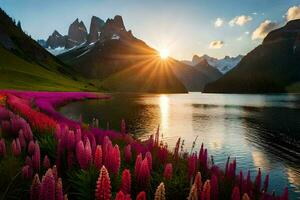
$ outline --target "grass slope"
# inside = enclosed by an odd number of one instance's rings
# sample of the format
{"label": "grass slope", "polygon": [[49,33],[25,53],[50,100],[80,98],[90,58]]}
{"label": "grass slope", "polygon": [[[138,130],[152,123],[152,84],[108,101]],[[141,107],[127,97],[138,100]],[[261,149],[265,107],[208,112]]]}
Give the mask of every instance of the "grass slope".
{"label": "grass slope", "polygon": [[95,90],[96,88],[90,85],[86,82],[73,80],[69,77],[54,71],[50,71],[49,69],[45,68],[38,64],[29,62],[17,56],[5,49],[0,47],[0,89],[40,90],[55,91],[64,91],[87,90]]}

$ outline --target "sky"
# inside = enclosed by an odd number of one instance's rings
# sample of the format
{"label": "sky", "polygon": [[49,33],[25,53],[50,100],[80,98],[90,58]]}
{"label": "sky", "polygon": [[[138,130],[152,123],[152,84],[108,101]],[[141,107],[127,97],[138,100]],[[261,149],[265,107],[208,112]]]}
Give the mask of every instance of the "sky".
{"label": "sky", "polygon": [[138,38],[143,40],[149,45],[159,50],[164,49],[168,49],[172,57],[181,60],[185,59],[190,60],[194,54],[201,55],[206,54],[214,57],[221,58],[225,56],[236,56],[240,54],[244,55],[261,43],[263,38],[270,30],[282,26],[290,19],[300,18],[300,0],[190,0],[0,0],[0,7],[6,11],[9,15],[17,20],[20,20],[24,31],[35,39],[46,39],[54,30],[58,30],[62,34],[67,34],[68,26],[77,18],[83,21],[89,30],[90,19],[93,15],[97,16],[104,20],[108,18],[112,18],[116,15],[122,15],[127,30],[132,30],[134,35]]}

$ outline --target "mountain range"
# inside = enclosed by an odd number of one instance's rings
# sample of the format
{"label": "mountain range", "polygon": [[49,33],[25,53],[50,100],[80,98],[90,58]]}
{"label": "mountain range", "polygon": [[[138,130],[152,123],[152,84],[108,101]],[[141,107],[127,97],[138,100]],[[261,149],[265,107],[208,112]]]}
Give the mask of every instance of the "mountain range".
{"label": "mountain range", "polygon": [[[65,45],[52,45],[59,43],[60,38],[75,38],[70,35],[70,29],[73,24],[82,24],[76,28],[81,30],[84,25],[77,18],[70,26],[68,35],[56,37],[55,41],[51,40],[53,34],[48,38],[44,47],[49,49],[49,47],[53,49],[62,48],[63,52],[57,56],[60,60],[85,77],[98,83],[98,86],[112,91],[133,92],[175,92],[202,91],[207,83],[219,78],[222,75],[211,66],[204,66],[202,69],[200,63],[198,68],[190,66],[171,58],[163,61],[156,50],[150,47],[143,41],[135,37],[131,31],[127,31],[121,16],[117,15],[112,19],[107,19],[105,23],[99,18],[92,16],[90,32],[85,34],[87,40],[82,40],[72,47]],[[73,30],[74,34],[77,31]]]}
{"label": "mountain range", "polygon": [[230,71],[222,77],[214,82],[209,84],[205,88],[205,92],[222,93],[280,93],[291,92],[300,93],[300,20],[291,20],[283,27],[272,31],[266,36],[261,45],[260,45],[246,55],[235,68]]}
{"label": "mountain range", "polygon": [[88,90],[96,90],[95,87],[66,65],[43,48],[35,41],[23,32],[21,26],[17,26],[14,20],[10,17],[0,8],[0,88],[13,89],[50,90],[48,91],[59,90],[63,91]]}
{"label": "mountain range", "polygon": [[223,74],[227,73],[229,71],[235,67],[241,60],[244,57],[241,55],[237,55],[239,56],[233,57],[225,56],[224,58],[220,59],[219,59],[205,55],[202,56],[194,55],[191,61],[185,60],[181,61],[184,63],[189,65],[194,66],[200,63],[204,60],[206,60],[210,66],[214,67],[215,68],[221,72]]}

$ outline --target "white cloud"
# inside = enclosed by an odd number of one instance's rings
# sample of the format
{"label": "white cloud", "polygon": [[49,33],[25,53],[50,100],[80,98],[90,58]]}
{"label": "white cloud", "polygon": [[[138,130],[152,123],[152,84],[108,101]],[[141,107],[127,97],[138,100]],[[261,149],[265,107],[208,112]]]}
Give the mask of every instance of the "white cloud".
{"label": "white cloud", "polygon": [[223,19],[219,18],[218,17],[214,23],[214,26],[217,27],[221,27],[223,25],[224,21]]}
{"label": "white cloud", "polygon": [[260,24],[252,34],[252,40],[260,39],[264,39],[270,31],[274,30],[275,29],[279,26],[279,24],[275,22],[271,22],[270,20],[266,20]]}
{"label": "white cloud", "polygon": [[237,41],[240,41],[244,38],[241,36],[237,38]]}
{"label": "white cloud", "polygon": [[217,41],[212,41],[209,46],[210,48],[215,49],[219,49],[223,47],[224,43],[224,42],[220,40],[215,40]]}
{"label": "white cloud", "polygon": [[237,26],[242,26],[251,21],[252,19],[252,17],[250,16],[240,15],[242,16],[237,16],[231,20],[229,21],[229,25],[232,26],[239,25]]}
{"label": "white cloud", "polygon": [[286,14],[286,17],[287,21],[298,19],[300,19],[300,5],[298,6],[294,6],[289,8]]}
{"label": "white cloud", "polygon": [[248,35],[251,33],[248,31],[246,31],[245,34]]}

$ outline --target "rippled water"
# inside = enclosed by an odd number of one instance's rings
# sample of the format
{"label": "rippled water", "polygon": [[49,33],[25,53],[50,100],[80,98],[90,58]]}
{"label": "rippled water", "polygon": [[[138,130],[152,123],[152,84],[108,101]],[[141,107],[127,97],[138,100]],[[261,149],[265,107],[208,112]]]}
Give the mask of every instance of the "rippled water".
{"label": "rippled water", "polygon": [[67,116],[74,119],[79,119],[80,113],[86,122],[91,122],[94,117],[99,118],[102,127],[106,127],[108,121],[110,127],[118,129],[122,118],[126,119],[129,132],[140,138],[145,138],[154,133],[159,123],[164,139],[172,149],[178,137],[185,139],[185,148],[190,150],[193,142],[197,137],[195,149],[199,149],[202,141],[208,149],[209,154],[214,157],[215,162],[223,166],[228,156],[235,157],[238,163],[238,169],[251,170],[253,179],[259,167],[263,169],[263,174],[270,173],[270,189],[280,193],[285,186],[289,187],[291,199],[300,199],[300,95],[239,95],[190,93],[186,94],[157,95],[153,94],[113,94],[111,100],[91,100],[72,103],[61,108],[60,111]]}

